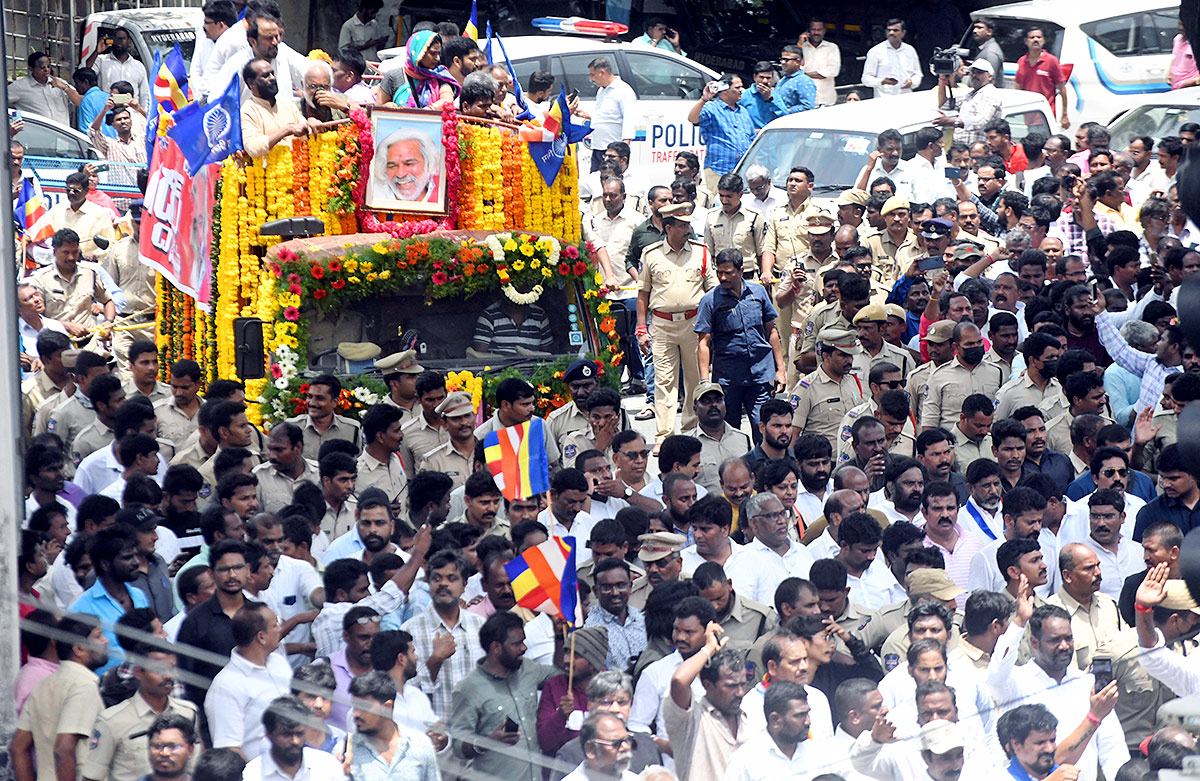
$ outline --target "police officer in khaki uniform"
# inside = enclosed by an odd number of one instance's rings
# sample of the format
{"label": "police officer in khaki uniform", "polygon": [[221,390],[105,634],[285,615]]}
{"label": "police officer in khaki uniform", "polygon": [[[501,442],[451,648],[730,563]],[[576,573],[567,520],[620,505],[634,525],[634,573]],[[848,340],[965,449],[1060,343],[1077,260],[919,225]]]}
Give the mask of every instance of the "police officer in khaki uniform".
{"label": "police officer in khaki uniform", "polygon": [[934,323],[929,327],[926,338],[930,360],[918,366],[908,375],[906,389],[909,395],[914,416],[919,420],[921,409],[921,402],[924,397],[929,378],[933,370],[950,362],[954,356],[953,334],[956,323],[951,320],[942,320]]}
{"label": "police officer in khaki uniform", "polygon": [[860,343],[863,348],[862,352],[855,356],[854,367],[855,372],[860,378],[869,376],[871,367],[881,363],[889,363],[899,367],[902,376],[907,376],[916,365],[908,352],[885,341],[883,335],[888,317],[887,311],[880,304],[869,304],[856,314],[853,321]]}
{"label": "police officer in khaki uniform", "polygon": [[833,250],[833,216],[818,207],[808,211],[806,230],[809,238],[809,250],[786,261],[775,285],[776,307],[779,313],[776,325],[783,340],[785,366],[789,367],[789,384],[795,384],[795,362],[799,345],[790,336],[802,328],[823,301],[819,291],[825,272],[839,261]]}
{"label": "police officer in khaki uniform", "polygon": [[795,410],[792,423],[793,439],[801,433],[814,433],[826,438],[832,443],[841,419],[850,408],[862,402],[865,397],[862,381],[852,373],[853,359],[862,349],[853,331],[837,328],[825,328],[818,335],[820,367],[803,378],[793,390],[791,400]]}
{"label": "police officer in khaki uniform", "polygon": [[874,273],[876,281],[890,289],[903,269],[907,269],[912,260],[924,255],[915,234],[910,228],[910,205],[907,200],[898,196],[893,196],[886,201],[880,212],[887,226],[885,230],[867,237],[864,241],[864,245],[871,250],[874,261]]}
{"label": "police officer in khaki uniform", "polygon": [[721,208],[710,210],[707,214],[704,230],[704,241],[710,257],[716,258],[717,253],[725,249],[736,249],[743,257],[743,271],[746,279],[758,280],[766,233],[767,221],[761,214],[742,202],[744,188],[743,181],[739,175],[731,173],[722,176],[717,184]]}
{"label": "police officer in khaki uniform", "polygon": [[383,371],[383,381],[388,386],[389,392],[381,402],[400,409],[402,413],[401,423],[403,424],[421,414],[415,388],[415,378],[425,370],[416,360],[416,350],[411,349],[387,356],[375,362],[375,367]]}
{"label": "police officer in khaki uniform", "polygon": [[[151,771],[148,730],[158,717],[167,713],[177,714],[192,720],[195,727],[197,719],[197,709],[193,703],[167,695],[162,713],[155,710],[141,692],[146,685],[144,680],[131,698],[103,710],[97,719],[89,744],[88,755],[81,769],[81,777],[88,779],[107,779],[111,781],[139,781]],[[154,652],[149,658],[154,661],[173,660],[173,655]],[[137,677],[146,676],[146,671],[135,667]],[[151,680],[156,681],[164,676],[152,673]]]}
{"label": "police officer in khaki uniform", "polygon": [[[563,380],[572,396],[572,401],[551,412],[546,418],[546,428],[555,442],[564,444],[569,434],[575,432],[582,432],[590,438],[591,428],[586,408],[587,399],[599,386],[597,367],[592,360],[580,359],[571,363],[564,372]],[[623,410],[619,410],[620,415],[619,430],[624,430],[630,428],[627,417]]]}
{"label": "police officer in khaki uniform", "polygon": [[647,576],[634,581],[629,604],[641,610],[645,608],[646,600],[656,583],[651,582],[649,571],[653,568],[655,579],[659,582],[683,578],[682,569],[681,551],[687,540],[684,535],[667,532],[657,532],[639,535],[638,559],[644,564],[647,570]]}
{"label": "police officer in khaki uniform", "polygon": [[955,326],[953,334],[955,349],[955,358],[931,372],[921,406],[920,423],[922,430],[937,427],[949,429],[957,423],[966,397],[979,392],[993,399],[1005,380],[1004,373],[999,367],[982,361],[984,351],[982,337],[978,327],[966,320]]}
{"label": "police officer in khaki uniform", "polygon": [[[73,229],[63,229],[54,234],[54,262],[34,272],[27,281],[41,292],[46,306],[44,317],[59,320],[73,337],[80,338],[97,325],[97,318],[92,313],[92,303],[97,303],[103,306],[102,324],[116,317],[115,303],[105,286],[97,266],[93,263],[82,262],[80,251],[80,237]],[[100,348],[92,340],[93,349]]]}
{"label": "police officer in khaki uniform", "polygon": [[819,364],[816,349],[820,332],[828,328],[856,332],[852,322],[857,313],[870,303],[871,285],[866,278],[854,273],[846,273],[838,280],[838,299],[835,303],[815,309],[803,327],[803,332],[796,335],[801,344],[797,357],[801,370],[811,371]]}
{"label": "police officer in khaki uniform", "polygon": [[[692,406],[692,394],[699,380],[698,337],[693,328],[703,294],[717,285],[712,259],[703,245],[689,240],[691,225],[690,204],[684,203],[664,206],[660,211],[667,239],[648,246],[643,253],[637,308],[637,339],[643,354],[653,354],[656,384],[655,391],[656,444],[675,432],[677,402],[680,381],[684,386],[683,429],[689,429],[698,424]],[[651,317],[654,327],[652,335],[646,328]]]}
{"label": "police officer in khaki uniform", "polygon": [[[73,352],[69,338],[60,332],[47,330],[39,334],[38,341],[42,343],[41,349],[49,349],[43,368],[30,376],[22,382],[22,421],[26,434],[31,430],[33,418],[37,410],[45,400],[60,393],[69,381],[69,369],[65,366],[64,357],[66,353]],[[51,377],[52,372],[58,379]]]}
{"label": "police officer in khaki uniform", "polygon": [[130,204],[130,215],[132,219],[133,234],[118,241],[111,254],[111,262],[106,266],[117,285],[124,293],[126,301],[124,309],[118,313],[113,323],[115,328],[112,334],[111,348],[117,358],[118,370],[124,378],[130,377],[130,368],[127,356],[130,346],[139,339],[154,338],[154,327],[146,329],[133,327],[155,323],[157,308],[154,271],[148,266],[140,262],[138,240],[144,199],[135,199]]}
{"label": "police officer in khaki uniform", "polygon": [[[867,377],[870,397],[847,411],[839,424],[837,440],[834,444],[835,464],[841,464],[855,457],[852,442],[852,428],[858,418],[869,415],[878,418],[887,427],[889,423],[881,408],[881,398],[888,390],[900,390],[904,379],[898,367],[885,361],[872,366],[868,373],[857,375]],[[900,432],[889,445],[888,452],[897,455],[913,456],[916,434],[914,418],[910,413],[903,416],[903,426]]]}
{"label": "police officer in khaki uniform", "polygon": [[443,472],[451,477],[455,488],[465,485],[467,479],[476,469],[475,452],[476,444],[474,419],[475,411],[469,394],[456,391],[448,395],[435,409],[442,415],[450,438],[448,442],[437,447],[418,463],[418,469]]}
{"label": "police officer in khaki uniform", "polygon": [[[49,413],[44,430],[58,435],[68,448],[81,431],[95,420],[95,412],[94,407],[86,395],[86,389],[95,378],[110,372],[111,355],[94,353],[89,351],[75,351],[74,355],[65,355],[63,360],[72,363],[72,390],[70,385],[60,393],[68,395]],[[34,434],[43,433],[35,428]]]}

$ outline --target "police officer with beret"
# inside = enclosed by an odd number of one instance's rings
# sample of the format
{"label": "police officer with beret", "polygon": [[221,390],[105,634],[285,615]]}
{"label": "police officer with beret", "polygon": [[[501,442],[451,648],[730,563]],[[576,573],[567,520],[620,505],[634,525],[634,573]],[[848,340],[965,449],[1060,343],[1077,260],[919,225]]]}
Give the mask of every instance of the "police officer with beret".
{"label": "police officer with beret", "polygon": [[[546,417],[545,426],[555,442],[563,443],[569,434],[579,432],[590,434],[591,430],[586,408],[588,396],[600,386],[598,369],[595,362],[587,359],[578,359],[570,364],[565,371],[563,379],[571,395],[572,401],[553,411]],[[620,431],[630,428],[625,412],[621,410]]]}

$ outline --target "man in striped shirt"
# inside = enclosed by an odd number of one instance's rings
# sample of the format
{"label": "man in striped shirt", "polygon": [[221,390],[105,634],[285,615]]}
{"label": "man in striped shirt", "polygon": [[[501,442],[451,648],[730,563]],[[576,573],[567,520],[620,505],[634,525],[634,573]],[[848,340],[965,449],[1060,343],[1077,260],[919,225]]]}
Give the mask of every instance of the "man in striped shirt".
{"label": "man in striped shirt", "polygon": [[479,316],[476,322],[472,346],[478,351],[510,355],[518,355],[518,346],[530,350],[549,352],[553,351],[553,338],[545,310],[535,304],[524,306],[503,299],[488,306]]}

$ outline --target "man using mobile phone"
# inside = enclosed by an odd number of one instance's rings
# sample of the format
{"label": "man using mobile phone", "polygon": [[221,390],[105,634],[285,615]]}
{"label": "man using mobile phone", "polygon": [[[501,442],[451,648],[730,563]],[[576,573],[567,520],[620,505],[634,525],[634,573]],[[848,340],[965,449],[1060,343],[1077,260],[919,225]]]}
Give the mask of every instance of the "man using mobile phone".
{"label": "man using mobile phone", "polygon": [[632,42],[675,52],[683,57],[687,54],[682,50],[678,31],[668,27],[664,20],[658,17],[649,17],[646,22],[645,33],[637,38]]}
{"label": "man using mobile phone", "polygon": [[97,70],[101,90],[108,91],[115,82],[126,81],[134,86],[137,100],[144,107],[149,106],[150,92],[146,66],[131,54],[133,43],[130,33],[121,27],[112,32],[109,45],[102,54],[98,50],[86,64]]}
{"label": "man using mobile phone", "polygon": [[71,127],[68,103],[78,106],[83,98],[75,88],[53,74],[49,54],[34,51],[27,59],[28,73],[8,84],[8,99],[10,108],[36,113],[48,117],[61,127]]}

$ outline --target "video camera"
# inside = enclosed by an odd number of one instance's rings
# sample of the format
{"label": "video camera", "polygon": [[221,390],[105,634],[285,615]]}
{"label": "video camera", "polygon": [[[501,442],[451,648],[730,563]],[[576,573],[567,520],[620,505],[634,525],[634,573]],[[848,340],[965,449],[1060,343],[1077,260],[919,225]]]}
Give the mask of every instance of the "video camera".
{"label": "video camera", "polygon": [[961,61],[966,59],[970,54],[968,49],[961,47],[955,47],[941,48],[935,47],[934,52],[930,60],[930,70],[933,75],[950,77],[956,74],[960,66]]}

